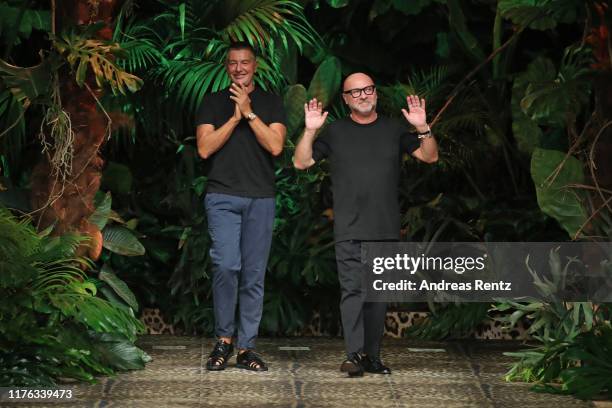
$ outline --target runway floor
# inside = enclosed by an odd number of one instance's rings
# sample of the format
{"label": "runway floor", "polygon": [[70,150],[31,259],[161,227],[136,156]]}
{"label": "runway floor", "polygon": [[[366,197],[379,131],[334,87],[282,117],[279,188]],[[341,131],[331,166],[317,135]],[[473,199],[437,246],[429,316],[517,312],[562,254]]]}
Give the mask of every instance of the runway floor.
{"label": "runway floor", "polygon": [[[6,406],[135,407],[347,407],[351,408],[402,407],[434,408],[485,407],[511,408],[612,407],[610,402],[584,402],[571,397],[531,392],[528,384],[504,382],[503,377],[512,359],[503,355],[504,351],[516,350],[519,344],[510,342],[426,342],[403,339],[385,339],[382,354],[384,362],[394,370],[391,376],[368,374],[361,378],[348,378],[338,370],[343,357],[343,341],[338,338],[313,338],[259,339],[258,348],[271,368],[263,374],[236,369],[233,357],[228,368],[221,372],[210,372],[205,369],[206,358],[214,339],[190,337],[151,335],[140,338],[139,344],[154,358],[144,370],[125,373],[112,378],[101,378],[95,385],[81,384],[74,386],[72,402],[2,405]],[[283,350],[278,347],[293,347],[299,350]]]}

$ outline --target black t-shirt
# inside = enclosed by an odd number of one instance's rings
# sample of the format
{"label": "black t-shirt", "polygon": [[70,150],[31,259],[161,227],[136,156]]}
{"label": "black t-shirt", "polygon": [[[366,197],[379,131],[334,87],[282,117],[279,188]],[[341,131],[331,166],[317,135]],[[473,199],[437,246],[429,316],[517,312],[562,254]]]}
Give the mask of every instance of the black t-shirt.
{"label": "black t-shirt", "polygon": [[349,118],[337,120],[329,125],[317,138],[313,145],[313,157],[315,162],[328,157],[330,164],[334,212],[334,233],[336,242],[347,240],[376,240],[399,239],[400,227],[400,215],[398,197],[399,180],[403,153],[413,153],[420,145],[417,136],[408,130],[402,121],[378,116],[376,121],[369,124],[358,124]]}
{"label": "black t-shirt", "polygon": [[[258,141],[249,124],[247,119],[242,119],[223,146],[205,161],[205,170],[208,178],[207,192],[221,193],[249,197],[274,197],[275,189],[275,179],[273,157]],[[211,124],[217,129],[227,122],[234,112],[235,104],[230,98],[229,88],[224,90],[205,96],[196,117],[195,125]],[[278,123],[285,124],[285,112],[281,98],[265,91],[255,88],[249,95],[253,111],[265,124]]]}

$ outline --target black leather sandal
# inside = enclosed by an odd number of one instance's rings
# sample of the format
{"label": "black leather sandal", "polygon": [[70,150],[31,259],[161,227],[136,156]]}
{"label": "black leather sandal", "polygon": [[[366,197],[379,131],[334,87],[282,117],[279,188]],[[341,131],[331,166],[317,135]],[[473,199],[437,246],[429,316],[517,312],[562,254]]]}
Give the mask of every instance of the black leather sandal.
{"label": "black leather sandal", "polygon": [[340,369],[341,372],[346,372],[351,377],[362,377],[364,373],[363,363],[361,355],[358,353],[350,353],[345,361],[341,364]]}
{"label": "black leather sandal", "polygon": [[213,349],[208,358],[206,365],[207,370],[216,371],[224,370],[227,366],[228,361],[233,353],[233,346],[230,342],[229,344],[221,340],[219,340],[215,345]]}
{"label": "black leather sandal", "polygon": [[239,368],[254,371],[267,371],[268,369],[265,363],[261,358],[261,357],[251,350],[246,351],[238,354],[236,367]]}

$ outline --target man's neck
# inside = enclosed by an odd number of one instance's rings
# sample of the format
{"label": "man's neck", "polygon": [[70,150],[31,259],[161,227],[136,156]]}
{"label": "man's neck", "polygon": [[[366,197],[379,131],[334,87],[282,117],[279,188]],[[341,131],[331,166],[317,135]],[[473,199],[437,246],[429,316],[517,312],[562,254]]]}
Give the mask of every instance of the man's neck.
{"label": "man's neck", "polygon": [[377,118],[377,112],[373,111],[365,115],[355,111],[351,112],[350,117],[353,121],[359,124],[368,124],[374,122]]}

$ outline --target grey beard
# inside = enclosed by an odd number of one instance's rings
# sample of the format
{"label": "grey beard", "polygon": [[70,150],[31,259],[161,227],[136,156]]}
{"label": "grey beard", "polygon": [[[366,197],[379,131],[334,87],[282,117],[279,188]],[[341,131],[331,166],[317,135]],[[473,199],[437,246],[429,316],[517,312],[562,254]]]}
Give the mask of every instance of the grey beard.
{"label": "grey beard", "polygon": [[368,114],[372,112],[376,109],[376,105],[374,102],[369,108],[363,109],[365,108],[358,104],[356,104],[352,107],[350,108],[355,111],[362,114]]}

